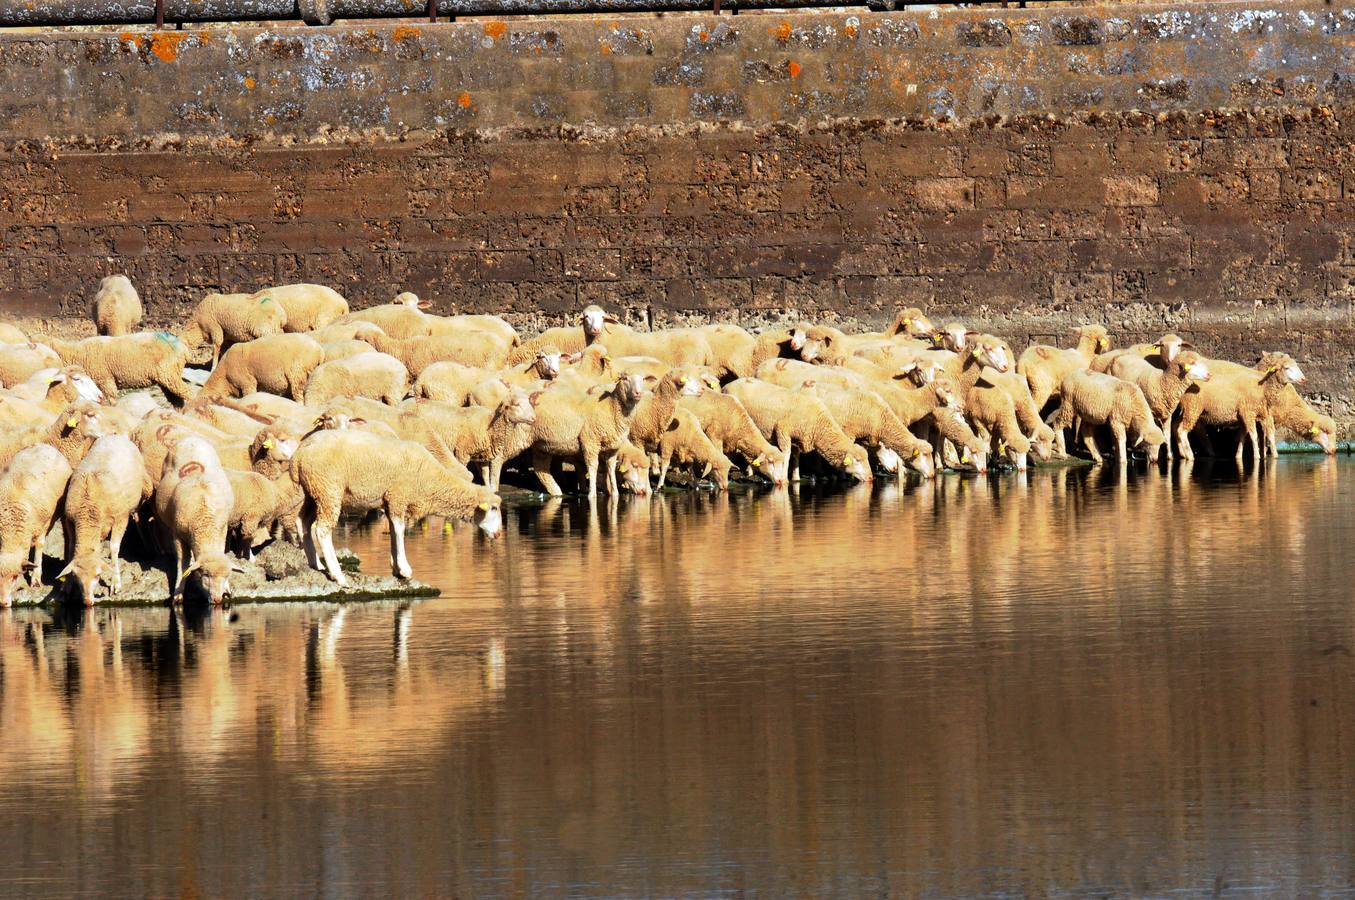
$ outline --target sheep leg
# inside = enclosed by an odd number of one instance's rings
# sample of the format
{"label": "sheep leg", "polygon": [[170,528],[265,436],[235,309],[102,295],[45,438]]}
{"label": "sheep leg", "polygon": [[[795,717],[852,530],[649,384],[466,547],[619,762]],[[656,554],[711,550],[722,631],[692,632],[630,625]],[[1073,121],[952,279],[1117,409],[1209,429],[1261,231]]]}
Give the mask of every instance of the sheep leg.
{"label": "sheep leg", "polygon": [[490,480],[491,468],[489,463],[482,463],[479,468],[482,480],[486,486],[490,486]]}
{"label": "sheep leg", "polygon": [[43,551],[44,536],[39,536],[34,542],[31,549],[33,566],[28,575],[29,586],[36,587],[41,584]]}
{"label": "sheep leg", "polygon": [[505,460],[499,457],[495,457],[488,465],[486,472],[486,484],[492,491],[497,491],[500,481],[502,468]]}
{"label": "sheep leg", "polygon": [[395,516],[388,511],[387,516],[390,533],[392,566],[395,575],[402,579],[409,579],[412,575],[412,568],[409,564],[405,552],[405,542],[404,538],[405,526],[405,518]]}
{"label": "sheep leg", "polygon": [[659,475],[656,490],[661,490],[665,484],[667,472],[671,465],[672,459],[672,453],[671,448],[664,450],[661,454],[659,466]]}
{"label": "sheep leg", "polygon": [[171,604],[176,604],[182,602],[182,570],[187,560],[188,552],[188,547],[186,543],[181,542],[176,539],[172,541],[174,558],[174,564],[171,587]]}
{"label": "sheep leg", "polygon": [[614,452],[609,454],[603,454],[603,460],[606,467],[606,482],[607,492],[614,496],[619,495],[619,490],[616,473],[618,462],[618,453]]}
{"label": "sheep leg", "polygon": [[1172,440],[1171,441],[1172,430],[1169,416],[1167,421],[1159,424],[1167,439],[1163,445],[1163,451],[1165,454],[1165,459],[1169,462],[1173,459]]}
{"label": "sheep leg", "polygon": [[1103,460],[1096,443],[1095,434],[1095,426],[1089,423],[1084,422],[1079,425],[1080,435],[1084,444],[1087,448],[1094,462],[1100,464]]}
{"label": "sheep leg", "polygon": [[320,571],[324,571],[317,554],[317,549],[314,536],[314,529],[316,518],[315,511],[311,503],[303,503],[302,509],[298,514],[297,521],[298,533],[302,540],[303,548],[307,558],[308,565],[312,568]]}
{"label": "sheep leg", "polygon": [[1276,429],[1273,417],[1268,414],[1260,420],[1260,425],[1262,432],[1265,454],[1268,458],[1278,458],[1278,447],[1276,439]]}
{"label": "sheep leg", "polygon": [[109,540],[109,550],[114,574],[114,578],[111,593],[116,594],[121,593],[122,587],[120,560],[120,546],[128,526],[128,519],[123,518],[120,522],[115,523],[111,530]]}
{"label": "sheep leg", "polygon": [[325,567],[332,579],[339,587],[348,587],[348,581],[340,566],[334,549],[332,536],[333,526],[327,523],[322,523],[317,519],[316,523],[312,526],[312,530],[318,543],[325,562]]}
{"label": "sheep leg", "polygon": [[1125,425],[1117,421],[1111,421],[1110,426],[1115,439],[1117,458],[1122,466],[1127,462],[1127,438]]}
{"label": "sheep leg", "polygon": [[594,496],[596,492],[596,486],[599,461],[597,453],[589,451],[585,451],[584,462],[586,473],[587,494],[590,498]]}
{"label": "sheep leg", "polygon": [[555,497],[563,496],[563,492],[558,483],[554,478],[551,472],[552,457],[546,453],[534,452],[532,460],[532,469],[548,495]]}

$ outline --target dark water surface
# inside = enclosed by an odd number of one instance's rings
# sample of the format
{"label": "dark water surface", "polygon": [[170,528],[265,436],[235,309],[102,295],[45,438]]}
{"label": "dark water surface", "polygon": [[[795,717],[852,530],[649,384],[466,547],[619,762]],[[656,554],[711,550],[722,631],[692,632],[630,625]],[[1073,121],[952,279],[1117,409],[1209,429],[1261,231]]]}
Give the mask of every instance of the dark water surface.
{"label": "dark water surface", "polygon": [[[6,893],[161,895],[798,895],[1306,895],[1350,893],[1355,870],[1355,462],[1295,457],[1259,475],[1200,465],[1168,474],[1036,470],[1027,477],[943,478],[937,484],[705,495],[511,508],[504,541],[433,527],[408,542],[416,575],[443,587],[444,598],[410,605],[250,606],[173,618],[168,610],[16,611],[0,617],[0,888]],[[344,536],[372,570],[385,567],[387,539],[374,527]]]}

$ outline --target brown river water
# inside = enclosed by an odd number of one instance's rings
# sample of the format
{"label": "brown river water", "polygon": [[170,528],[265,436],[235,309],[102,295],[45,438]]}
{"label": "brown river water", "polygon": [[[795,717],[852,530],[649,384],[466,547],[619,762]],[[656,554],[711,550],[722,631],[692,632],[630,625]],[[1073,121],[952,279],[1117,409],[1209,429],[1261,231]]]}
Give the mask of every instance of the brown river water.
{"label": "brown river water", "polygon": [[[1355,857],[1355,461],[1289,457],[1258,475],[1201,463],[1172,471],[1057,469],[919,484],[768,490],[509,507],[504,539],[489,543],[470,528],[418,530],[407,543],[416,575],[443,588],[438,600],[346,606],[254,605],[173,615],[167,609],[17,610],[0,617],[0,889],[6,894],[157,896],[701,896],[754,893],[770,896],[1307,896],[1352,893]],[[386,535],[355,525],[343,537],[373,571],[386,566]]]}

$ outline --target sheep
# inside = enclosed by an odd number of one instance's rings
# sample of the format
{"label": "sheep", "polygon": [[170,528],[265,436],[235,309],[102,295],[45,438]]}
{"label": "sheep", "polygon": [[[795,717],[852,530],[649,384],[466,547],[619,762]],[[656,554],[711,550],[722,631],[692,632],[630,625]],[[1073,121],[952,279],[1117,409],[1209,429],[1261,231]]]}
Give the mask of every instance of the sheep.
{"label": "sheep", "polygon": [[[1041,460],[1047,461],[1051,459],[1057,442],[1053,429],[1044,421],[1029,389],[1028,382],[1016,372],[997,373],[990,369],[985,371],[983,376],[986,381],[1004,391],[1012,401],[1012,409],[1021,434],[1029,445],[1026,454],[1033,450]],[[1021,445],[1021,441],[1008,441],[1009,445]]]}
{"label": "sheep", "polygon": [[64,506],[64,527],[68,562],[57,578],[70,576],[80,591],[85,605],[92,606],[95,602],[95,590],[105,567],[100,545],[106,538],[113,571],[113,580],[110,593],[116,595],[121,589],[120,545],[130,519],[141,501],[148,482],[140,453],[129,438],[117,434],[100,437],[73,471],[68,486]]}
{"label": "sheep", "polygon": [[336,324],[349,325],[364,323],[377,326],[383,333],[392,338],[403,339],[428,336],[430,332],[429,317],[418,308],[401,302],[393,302],[349,313],[338,320]]}
{"label": "sheep", "polygon": [[296,522],[301,511],[302,489],[284,472],[270,478],[256,472],[245,472],[239,469],[225,469],[234,501],[230,509],[229,532],[237,538],[237,555],[246,560],[252,560],[256,537],[260,530],[270,533],[279,522]]}
{"label": "sheep", "polygon": [[98,289],[91,302],[90,313],[99,335],[118,336],[131,333],[142,320],[143,312],[140,299],[133,285],[124,274],[106,276],[101,280]]}
{"label": "sheep", "polygon": [[626,439],[617,452],[617,471],[620,475],[620,486],[631,493],[640,496],[647,496],[650,492],[650,455]]}
{"label": "sheep", "polygon": [[0,387],[8,388],[24,382],[41,370],[61,367],[64,361],[50,346],[29,341],[21,344],[0,344]]}
{"label": "sheep", "polygon": [[787,457],[781,476],[792,481],[799,481],[798,457],[803,453],[816,452],[831,465],[857,480],[868,481],[873,479],[866,451],[855,444],[833,419],[821,401],[816,398],[756,379],[738,379],[725,386],[724,391],[740,400],[764,436]]}
{"label": "sheep", "polygon": [[222,356],[198,395],[199,400],[242,396],[259,390],[291,397],[293,401],[302,402],[311,373],[323,362],[324,352],[316,341],[304,334],[276,334],[231,346]]}
{"label": "sheep", "polygon": [[1073,349],[1064,349],[1043,345],[1032,345],[1022,353],[1015,369],[1026,379],[1037,409],[1044,410],[1050,399],[1057,392],[1064,377],[1072,371],[1087,369],[1096,355],[1110,350],[1110,341],[1106,329],[1098,325],[1084,325],[1074,329],[1074,333],[1078,335],[1078,346]]}
{"label": "sheep", "polygon": [[231,483],[224,469],[207,461],[193,461],[180,466],[168,505],[166,527],[172,538],[175,556],[172,601],[182,602],[187,580],[195,571],[213,606],[220,605],[230,593],[229,574],[233,565],[226,559],[226,544],[231,516],[235,501]]}
{"label": "sheep", "polygon": [[539,351],[548,348],[555,352],[566,354],[582,352],[590,343],[589,336],[581,326],[551,327],[530,340],[521,342],[512,348],[506,360],[506,365],[513,366],[529,363]]}
{"label": "sheep", "polygon": [[821,401],[835,421],[850,438],[874,451],[887,472],[897,472],[901,461],[926,479],[935,476],[931,447],[913,435],[879,396],[871,391],[807,382],[805,388]]}
{"label": "sheep", "polygon": [[426,368],[435,363],[453,360],[464,365],[497,370],[505,365],[509,347],[496,336],[486,333],[474,333],[457,332],[444,335],[399,339],[378,333],[364,334],[361,339],[378,351],[388,354],[404,363],[411,377],[417,377]]}
{"label": "sheep", "polygon": [[23,383],[15,386],[8,392],[11,396],[29,401],[53,413],[71,403],[83,400],[101,404],[105,396],[92,379],[76,366],[69,366],[61,369],[44,369],[36,373]]}
{"label": "sheep", "polygon": [[1286,385],[1306,383],[1306,378],[1295,361],[1288,354],[1267,352],[1254,369],[1218,360],[1208,362],[1211,378],[1207,383],[1198,383],[1198,389],[1182,394],[1176,433],[1179,453],[1182,459],[1194,459],[1194,453],[1189,441],[1189,434],[1200,424],[1222,428],[1241,427],[1242,435],[1235,452],[1235,459],[1241,464],[1245,443],[1250,442],[1255,460],[1260,461],[1263,453],[1257,438],[1257,427],[1268,419]]}
{"label": "sheep", "polygon": [[694,479],[705,477],[708,473],[713,475],[717,489],[723,491],[728,489],[729,473],[732,463],[726,454],[719,449],[704,432],[696,415],[686,409],[677,409],[661,437],[658,450],[659,468],[658,489],[663,489],[667,474],[673,462],[691,468]]}
{"label": "sheep", "polygon": [[925,338],[930,337],[936,330],[930,321],[920,309],[914,307],[901,310],[883,333],[884,337]]}
{"label": "sheep", "polygon": [[372,343],[356,339],[335,341],[322,344],[323,362],[327,362],[352,356],[362,353],[371,352],[373,348]]}
{"label": "sheep", "polygon": [[403,406],[389,424],[399,438],[423,445],[445,467],[468,480],[473,478],[465,463],[474,462],[482,464],[485,484],[497,490],[498,475],[503,463],[525,450],[530,444],[530,427],[536,418],[531,399],[522,391],[510,390],[503,400],[493,408],[477,407],[470,408],[456,407],[435,401],[419,401]]}
{"label": "sheep", "polygon": [[1153,344],[1136,344],[1128,347],[1100,353],[1094,357],[1089,367],[1091,371],[1108,373],[1113,362],[1121,356],[1128,354],[1143,358],[1156,368],[1165,369],[1182,350],[1193,349],[1193,345],[1174,333],[1167,333]]}
{"label": "sheep", "polygon": [[91,378],[109,400],[117,400],[119,390],[159,386],[171,403],[181,405],[193,396],[193,391],[184,380],[183,371],[189,355],[189,346],[168,332],[140,332],[134,334],[112,337],[92,337],[76,342],[66,342],[53,339],[48,342],[66,364],[78,366]]}
{"label": "sheep", "polygon": [[348,302],[340,293],[324,285],[301,283],[272,287],[255,293],[250,296],[256,299],[268,297],[283,307],[286,317],[284,326],[285,331],[295,333],[311,332],[329,325],[349,312]]}
{"label": "sheep", "polygon": [[986,370],[978,381],[967,393],[965,403],[966,415],[976,434],[987,442],[996,441],[995,454],[1008,450],[1018,471],[1024,471],[1027,467],[1031,444],[1022,431],[1017,417],[1014,398],[998,381],[1000,374],[990,374],[991,370]]}
{"label": "sheep", "polygon": [[614,459],[622,441],[627,438],[631,421],[647,392],[639,375],[621,376],[610,386],[597,386],[585,392],[558,386],[539,394],[537,401],[531,448],[533,470],[546,492],[553,496],[562,496],[563,492],[551,473],[552,459],[559,457],[580,461],[584,467],[587,496],[594,497],[599,464],[607,466],[609,492],[616,494]]}
{"label": "sheep", "polygon": [[1075,417],[1080,420],[1080,434],[1094,462],[1100,463],[1102,459],[1093,434],[1097,425],[1108,425],[1114,435],[1117,456],[1122,465],[1127,461],[1126,432],[1135,432],[1136,444],[1147,444],[1149,460],[1157,459],[1158,449],[1167,439],[1156,423],[1142,390],[1136,385],[1110,375],[1079,369],[1066,375],[1059,389],[1060,404],[1055,426],[1060,430],[1072,427]]}
{"label": "sheep", "polygon": [[[1209,381],[1211,377],[1205,361],[1194,351],[1173,352],[1164,370],[1157,368],[1143,357],[1131,352],[1126,352],[1111,362],[1106,373],[1137,385],[1143,392],[1157,424],[1167,430],[1183,396],[1194,384]],[[1166,444],[1167,459],[1172,457],[1171,441]]]}
{"label": "sheep", "polygon": [[1327,455],[1335,455],[1337,448],[1335,421],[1330,417],[1317,412],[1300,396],[1292,385],[1285,385],[1270,406],[1270,416],[1262,421],[1267,455],[1274,457],[1279,455],[1276,437],[1276,426],[1286,428],[1306,439],[1316,441]]}
{"label": "sheep", "polygon": [[179,336],[189,350],[196,350],[206,343],[211,347],[211,365],[215,367],[223,350],[232,344],[250,341],[283,332],[287,324],[287,313],[282,304],[274,299],[267,290],[254,294],[209,294],[199,304]]}
{"label": "sheep", "polygon": [[616,379],[617,375],[613,368],[612,359],[605,346],[600,345],[592,345],[577,354],[571,354],[568,359],[570,365],[561,371],[554,381],[554,386],[569,387],[582,390]]}
{"label": "sheep", "polygon": [[[609,319],[589,343],[602,343],[613,357],[632,356],[645,356],[657,358],[674,367],[710,365],[712,351],[706,335],[695,329],[681,329],[653,332],[636,332]],[[590,326],[585,326],[585,333]]]}
{"label": "sheep", "polygon": [[362,336],[384,331],[374,323],[361,320],[346,321],[341,319],[329,325],[310,332],[310,336],[322,345],[347,341],[360,340]]}
{"label": "sheep", "polygon": [[333,548],[332,535],[341,511],[368,511],[382,507],[387,517],[392,543],[391,561],[394,573],[405,580],[413,576],[404,547],[405,526],[432,514],[473,520],[491,538],[502,530],[501,498],[487,487],[476,486],[445,469],[425,448],[408,441],[392,441],[351,429],[319,432],[305,439],[291,460],[291,478],[303,489],[302,528],[308,558],[314,567],[326,572],[339,586],[348,585]]}
{"label": "sheep", "polygon": [[285,421],[299,424],[303,421],[313,421],[314,413],[301,403],[266,392],[253,392],[230,402],[229,406],[254,414],[270,417],[275,421]]}
{"label": "sheep", "polygon": [[415,382],[412,393],[415,398],[436,400],[458,406],[464,405],[476,386],[484,380],[484,372],[474,367],[464,365],[457,362],[446,361],[434,363],[422,370]]}
{"label": "sheep", "polygon": [[480,314],[459,314],[448,316],[428,315],[429,337],[440,337],[454,334],[491,336],[509,348],[516,346],[520,343],[520,337],[514,327],[500,316]]}
{"label": "sheep", "polygon": [[702,393],[705,387],[700,378],[693,374],[676,369],[665,372],[661,377],[649,376],[640,376],[651,392],[641,400],[630,422],[629,440],[652,455],[658,453],[661,439],[673,416],[679,397],[695,397]]}
{"label": "sheep", "polygon": [[60,517],[62,500],[73,470],[64,456],[51,446],[39,444],[19,452],[0,476],[0,608],[11,607],[15,585],[26,570],[30,586],[37,587],[41,582],[42,550],[44,539]]}
{"label": "sheep", "polygon": [[50,445],[60,453],[72,468],[78,464],[97,440],[112,431],[104,412],[99,406],[83,401],[66,408],[46,425],[37,425],[18,431],[12,431],[0,437],[0,468],[9,464],[21,451],[40,443]]}
{"label": "sheep", "polygon": [[683,397],[679,399],[679,408],[693,412],[705,434],[722,453],[736,452],[745,458],[751,468],[778,485],[784,484],[784,474],[787,460],[785,455],[765,438],[741,401],[737,398],[717,390],[708,390],[695,397]]}
{"label": "sheep", "polygon": [[336,397],[359,396],[380,400],[394,406],[405,396],[408,384],[408,370],[398,359],[376,351],[324,363],[313,370],[305,392],[306,406],[321,407]]}

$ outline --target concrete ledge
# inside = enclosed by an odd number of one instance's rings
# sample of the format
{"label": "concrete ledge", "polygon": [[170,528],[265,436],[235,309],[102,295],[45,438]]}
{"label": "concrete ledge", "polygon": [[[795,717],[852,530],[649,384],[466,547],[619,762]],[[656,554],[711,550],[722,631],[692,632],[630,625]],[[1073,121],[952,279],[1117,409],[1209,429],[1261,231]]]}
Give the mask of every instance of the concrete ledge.
{"label": "concrete ledge", "polygon": [[1355,92],[1355,10],[1321,2],[1257,3],[1220,2],[1158,7],[1052,8],[1017,11],[971,10],[648,17],[578,17],[448,24],[274,29],[244,28],[159,32],[24,34],[0,35],[0,114],[6,140],[145,138],[156,135],[203,135],[320,140],[353,131],[408,132],[561,125],[627,126],[709,121],[760,123],[831,118],[976,120],[1003,116],[1139,109],[1149,111],[1328,104]]}

